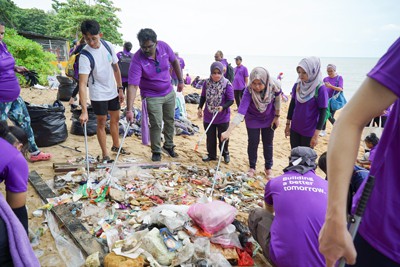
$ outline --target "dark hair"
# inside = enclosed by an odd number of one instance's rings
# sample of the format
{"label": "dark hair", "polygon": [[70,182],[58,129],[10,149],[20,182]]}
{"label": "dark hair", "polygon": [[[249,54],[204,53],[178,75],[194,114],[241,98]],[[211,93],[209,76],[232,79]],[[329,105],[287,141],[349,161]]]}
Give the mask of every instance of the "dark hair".
{"label": "dark hair", "polygon": [[7,122],[3,120],[4,121],[0,121],[0,137],[4,139],[12,145],[13,145],[18,142],[22,144],[23,146],[21,150],[21,152],[25,155],[27,151],[28,145],[28,139],[26,134],[21,128],[14,126],[8,126]]}
{"label": "dark hair", "polygon": [[92,35],[96,35],[100,33],[100,27],[99,23],[95,20],[84,20],[81,24],[81,30],[82,34],[86,35],[88,33]]}
{"label": "dark hair", "polygon": [[137,39],[138,38],[140,44],[142,44],[150,40],[150,41],[157,42],[157,36],[155,32],[152,29],[148,28],[144,28],[146,29],[141,29],[137,35]]}
{"label": "dark hair", "polygon": [[365,142],[369,142],[370,143],[374,146],[376,146],[378,144],[379,140],[379,139],[376,135],[375,133],[370,133],[367,137],[366,135]]}
{"label": "dark hair", "polygon": [[218,54],[222,57],[220,58],[223,58],[223,52],[220,50],[219,50],[215,53]]}
{"label": "dark hair", "polygon": [[318,166],[326,175],[327,173],[327,152],[325,152],[321,154],[318,161]]}
{"label": "dark hair", "polygon": [[0,25],[5,26],[5,22],[4,21],[0,21]]}
{"label": "dark hair", "polygon": [[124,47],[125,50],[129,52],[131,51],[132,47],[132,43],[130,42],[125,42],[123,47]]}

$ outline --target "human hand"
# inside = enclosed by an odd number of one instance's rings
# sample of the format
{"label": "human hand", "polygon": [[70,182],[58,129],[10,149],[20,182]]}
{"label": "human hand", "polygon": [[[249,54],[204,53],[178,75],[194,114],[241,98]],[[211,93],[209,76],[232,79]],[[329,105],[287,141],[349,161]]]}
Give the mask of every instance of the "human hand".
{"label": "human hand", "polygon": [[184,84],[182,83],[178,83],[177,88],[177,92],[182,92],[184,88]]}
{"label": "human hand", "polygon": [[279,118],[279,117],[274,117],[274,118],[271,124],[271,128],[275,130],[277,127],[278,129],[279,123],[280,125]]}
{"label": "human hand", "polygon": [[338,223],[332,222],[327,219],[324,224],[319,234],[319,251],[324,255],[326,262],[326,267],[334,267],[336,263],[340,258],[344,257],[347,264],[353,265],[355,262],[357,253],[354,246],[352,238],[346,227],[346,223]]}
{"label": "human hand", "polygon": [[286,138],[290,136],[290,125],[286,125],[284,132],[285,134],[285,138]]}
{"label": "human hand", "polygon": [[82,112],[79,118],[81,125],[85,124],[86,122],[87,124],[88,119],[88,115],[87,111],[82,110]]}
{"label": "human hand", "polygon": [[126,111],[126,121],[130,124],[134,123],[134,119],[133,112],[131,111]]}
{"label": "human hand", "polygon": [[312,138],[311,139],[310,143],[310,147],[313,148],[318,144],[319,132],[321,131],[315,131],[315,132]]}
{"label": "human hand", "polygon": [[222,112],[223,111],[223,107],[222,106],[218,106],[217,109],[218,112]]}
{"label": "human hand", "polygon": [[122,103],[124,102],[125,98],[125,97],[122,90],[119,90],[118,96],[119,98],[119,102]]}
{"label": "human hand", "polygon": [[198,116],[198,118],[202,118],[203,113],[201,108],[198,108],[197,114]]}
{"label": "human hand", "polygon": [[229,131],[226,131],[222,133],[221,136],[221,141],[223,141],[227,139],[229,139],[230,133],[227,132]]}
{"label": "human hand", "polygon": [[24,72],[29,71],[26,67],[22,66],[15,66],[14,68],[15,72],[19,73],[23,73]]}
{"label": "human hand", "polygon": [[332,88],[332,86],[330,82],[325,82],[325,86],[329,88]]}

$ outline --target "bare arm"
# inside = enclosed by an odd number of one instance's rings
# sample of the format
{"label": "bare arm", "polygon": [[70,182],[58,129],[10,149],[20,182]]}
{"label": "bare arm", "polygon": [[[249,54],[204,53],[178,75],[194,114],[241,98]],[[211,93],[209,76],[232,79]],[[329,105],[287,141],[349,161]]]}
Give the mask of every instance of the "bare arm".
{"label": "bare arm", "polygon": [[124,97],[122,83],[122,79],[120,70],[118,64],[112,64],[112,68],[113,68],[114,75],[117,85],[118,91],[119,101],[121,104],[124,100]]}
{"label": "bare arm", "polygon": [[[396,100],[397,96],[392,92],[371,78],[367,78],[363,83],[360,88],[343,110],[341,115],[335,123],[328,146],[328,150],[327,161],[329,182],[328,191],[328,204],[325,223],[320,233],[320,251],[326,257],[327,266],[334,266],[335,262],[341,257],[345,257],[347,263],[354,264],[356,254],[350,234],[347,230],[346,215],[346,206],[348,187],[353,168],[357,155],[361,134],[364,127],[372,118],[377,116],[386,108]],[[368,109],[364,108],[368,105]]]}
{"label": "bare arm", "polygon": [[7,191],[6,194],[6,200],[10,207],[13,209],[19,208],[25,206],[26,202],[27,194],[27,192],[14,193],[14,192]]}
{"label": "bare arm", "polygon": [[80,103],[82,108],[82,112],[80,118],[80,120],[81,124],[85,123],[88,121],[87,104],[87,87],[89,75],[87,74],[79,74],[79,95]]}
{"label": "bare arm", "polygon": [[180,67],[179,61],[176,57],[175,61],[172,62],[172,65],[177,77],[178,81],[178,86],[177,91],[180,92],[183,90],[184,86],[183,82],[182,71]]}

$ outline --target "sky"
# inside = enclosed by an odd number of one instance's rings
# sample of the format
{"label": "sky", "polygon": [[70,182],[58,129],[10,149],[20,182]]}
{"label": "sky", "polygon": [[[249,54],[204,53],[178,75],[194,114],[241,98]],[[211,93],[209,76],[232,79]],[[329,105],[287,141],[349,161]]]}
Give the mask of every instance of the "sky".
{"label": "sky", "polygon": [[[139,47],[136,36],[141,28],[151,28],[156,32],[158,39],[167,42],[174,50],[184,54],[213,54],[218,50],[222,50],[224,54],[235,55],[296,56],[341,57],[380,57],[400,35],[400,0],[274,0],[218,0],[150,0],[146,1],[130,0],[114,0],[114,6],[122,9],[116,14],[122,22],[120,31],[123,35],[123,40],[132,42],[134,49]],[[46,11],[51,10],[51,0],[12,0],[16,5],[22,8],[38,8]]]}

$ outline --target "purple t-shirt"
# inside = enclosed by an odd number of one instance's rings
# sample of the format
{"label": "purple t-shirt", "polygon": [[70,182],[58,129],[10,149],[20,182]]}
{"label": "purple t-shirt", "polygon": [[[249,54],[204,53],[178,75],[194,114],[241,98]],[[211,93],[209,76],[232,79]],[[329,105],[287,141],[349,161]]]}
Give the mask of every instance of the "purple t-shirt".
{"label": "purple t-shirt", "polygon": [[[185,66],[185,62],[184,61],[181,57],[177,57],[178,60],[181,68],[181,72],[183,70]],[[173,68],[172,64],[171,67],[171,78],[176,80],[178,79],[174,69]]]}
{"label": "purple t-shirt", "polygon": [[27,162],[21,152],[2,138],[0,138],[0,145],[1,149],[0,158],[0,183],[4,181],[6,186],[6,190],[14,193],[27,192],[28,176],[29,171]]}
{"label": "purple t-shirt", "polygon": [[309,171],[303,175],[294,171],[288,171],[282,175],[270,180],[265,187],[265,191],[264,200],[268,205],[272,205],[275,211],[275,216],[270,229],[271,240],[270,241],[270,252],[271,258],[275,265],[280,267],[305,266],[325,266],[325,261],[323,256],[319,253],[318,246],[318,235],[324,221],[326,211],[328,186],[327,181],[316,175],[314,171]]}
{"label": "purple t-shirt", "polygon": [[[251,95],[247,88],[246,88],[243,95],[240,105],[238,109],[238,113],[245,116],[246,127],[253,129],[265,128],[270,127],[272,122],[274,118],[275,112],[274,101],[268,104],[267,109],[262,113],[258,110],[252,99]],[[275,97],[279,95],[280,91],[275,93]]]}
{"label": "purple t-shirt", "polygon": [[248,77],[249,77],[248,71],[246,67],[242,65],[235,67],[234,72],[235,70],[235,74],[233,84],[233,89],[236,90],[242,90],[246,87],[245,78]]}
{"label": "purple t-shirt", "polygon": [[0,42],[0,101],[4,103],[5,102],[11,102],[17,99],[20,93],[20,88],[19,83],[14,70],[15,65],[15,61],[13,57],[9,52],[5,43]]}
{"label": "purple t-shirt", "polygon": [[[400,207],[400,166],[398,158],[400,143],[400,112],[399,99],[394,104],[385,126],[383,133],[376,151],[376,155],[371,166],[370,174],[375,176],[375,185],[367,205],[359,230],[362,237],[373,247],[384,255],[397,263],[400,263],[400,225],[399,221]],[[384,86],[400,97],[400,80],[398,79],[400,67],[400,37],[389,49],[385,55],[379,60],[377,64],[368,74],[368,76]],[[357,202],[358,198],[355,197],[353,201]]]}
{"label": "purple t-shirt", "polygon": [[296,91],[297,83],[295,83],[292,89],[292,96],[295,100],[295,106],[292,119],[291,128],[293,130],[302,136],[311,137],[313,136],[316,129],[319,116],[319,108],[327,108],[328,98],[327,88],[323,85],[319,88],[318,93],[318,98],[313,97],[305,103],[301,103],[297,101],[296,96]]}
{"label": "purple t-shirt", "polygon": [[[126,56],[130,56],[132,59],[133,54],[132,53],[127,51],[124,48],[124,50],[117,53],[117,57],[119,61],[122,55],[123,52]],[[128,77],[123,77],[121,76],[123,84],[124,82],[128,82]]]}
{"label": "purple t-shirt", "polygon": [[[323,79],[323,82],[329,82],[331,85],[342,88],[343,90],[343,80],[342,76],[336,75],[338,76],[336,76],[332,78],[328,76]],[[327,88],[329,98],[331,98],[332,97],[334,93],[339,93],[339,91],[334,90],[330,88]]]}
{"label": "purple t-shirt", "polygon": [[370,162],[373,162],[374,159],[376,154],[377,148],[378,145],[374,146],[370,151],[370,153],[368,159]]}
{"label": "purple t-shirt", "polygon": [[140,49],[135,53],[131,62],[128,78],[128,84],[138,86],[140,87],[140,92],[142,97],[160,97],[165,96],[171,92],[173,88],[171,82],[169,67],[171,62],[175,61],[176,57],[173,51],[168,44],[162,41],[157,41],[156,56],[157,61],[150,57],[146,57]]}
{"label": "purple t-shirt", "polygon": [[[234,100],[234,95],[232,85],[228,82],[222,96],[221,102],[218,106],[223,106],[226,102],[230,100]],[[230,121],[230,108],[228,108],[218,113],[212,124],[218,124],[225,123]],[[211,122],[213,115],[208,109],[207,102],[206,100],[205,106],[203,110],[203,118],[204,122],[209,123]],[[204,83],[202,89],[201,96],[207,97],[206,96],[207,84],[208,80],[208,78]]]}

